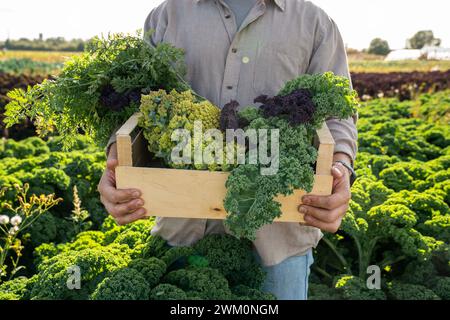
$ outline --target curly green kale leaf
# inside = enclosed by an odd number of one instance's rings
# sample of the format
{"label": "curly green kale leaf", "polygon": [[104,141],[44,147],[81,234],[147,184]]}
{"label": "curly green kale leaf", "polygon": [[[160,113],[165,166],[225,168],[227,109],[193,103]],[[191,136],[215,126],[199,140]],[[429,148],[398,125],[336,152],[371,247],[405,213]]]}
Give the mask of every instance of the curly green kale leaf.
{"label": "curly green kale leaf", "polygon": [[150,292],[150,287],[141,273],[134,269],[121,269],[114,272],[105,278],[100,283],[90,297],[91,300],[148,300]]}

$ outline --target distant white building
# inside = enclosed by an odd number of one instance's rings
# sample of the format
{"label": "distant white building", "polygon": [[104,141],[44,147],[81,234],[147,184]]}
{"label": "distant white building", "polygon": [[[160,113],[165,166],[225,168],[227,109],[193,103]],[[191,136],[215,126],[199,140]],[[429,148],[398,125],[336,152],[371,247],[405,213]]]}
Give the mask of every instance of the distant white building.
{"label": "distant white building", "polygon": [[420,50],[416,49],[405,49],[395,50],[391,51],[385,59],[387,61],[410,60],[417,60],[421,59],[434,60],[450,60],[450,48],[444,48],[433,46],[427,46]]}
{"label": "distant white building", "polygon": [[427,55],[427,59],[430,60],[450,60],[450,48],[444,48],[432,46],[428,46],[430,47],[425,47],[422,49],[422,53]]}
{"label": "distant white building", "polygon": [[421,56],[421,50],[409,49],[403,49],[399,50],[394,50],[389,53],[385,59],[387,61],[409,60],[418,60]]}

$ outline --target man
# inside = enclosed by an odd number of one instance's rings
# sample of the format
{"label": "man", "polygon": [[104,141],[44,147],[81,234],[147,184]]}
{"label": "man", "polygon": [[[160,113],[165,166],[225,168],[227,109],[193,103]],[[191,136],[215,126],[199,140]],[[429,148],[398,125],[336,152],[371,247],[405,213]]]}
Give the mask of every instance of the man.
{"label": "man", "polygon": [[[319,8],[309,2],[297,0],[167,0],[151,12],[145,23],[144,31],[155,30],[151,38],[152,44],[166,42],[185,49],[188,69],[187,80],[195,91],[217,105],[222,107],[231,100],[236,100],[243,106],[253,104],[254,98],[262,94],[275,95],[285,82],[305,73],[319,73],[332,70],[335,74],[349,77],[346,53],[340,34],[334,22]],[[310,267],[313,262],[312,253],[322,236],[321,230],[336,233],[347,210],[350,197],[350,180],[351,166],[355,157],[357,133],[355,128],[356,116],[342,121],[330,119],[327,123],[336,142],[335,154],[333,167],[334,187],[332,196],[305,196],[299,211],[305,215],[305,225],[293,223],[276,223],[263,227],[258,233],[254,244],[259,257],[268,274],[264,289],[275,294],[280,299],[306,299]],[[119,224],[126,224],[144,217],[145,212],[139,190],[117,190],[115,186],[114,169],[117,164],[116,146],[112,137],[109,151],[107,167],[98,187],[104,206]],[[153,233],[161,236],[174,246],[193,244],[206,234],[226,232],[221,221],[159,218]]]}

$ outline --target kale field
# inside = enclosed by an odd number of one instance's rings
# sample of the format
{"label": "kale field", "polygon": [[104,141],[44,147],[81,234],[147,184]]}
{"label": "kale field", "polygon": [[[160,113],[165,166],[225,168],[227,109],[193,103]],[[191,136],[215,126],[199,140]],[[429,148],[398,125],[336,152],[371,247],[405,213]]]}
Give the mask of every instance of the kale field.
{"label": "kale field", "polygon": [[[100,202],[97,185],[105,167],[105,152],[89,136],[74,136],[69,152],[61,148],[61,139],[56,133],[45,139],[36,136],[34,125],[24,117],[19,124],[7,129],[0,123],[2,138],[0,142],[0,294],[0,300],[57,299],[88,299],[101,300],[116,299],[153,300],[176,299],[223,299],[264,300],[275,298],[260,290],[265,275],[253,256],[251,242],[224,235],[208,236],[192,247],[169,247],[161,238],[150,236],[154,218],[119,227],[108,215]],[[309,296],[310,300],[373,300],[449,300],[450,294],[450,71],[436,72],[375,73],[353,73],[354,88],[363,99],[359,112],[359,152],[355,166],[359,178],[353,187],[350,208],[337,234],[327,234],[316,249],[310,284]],[[47,76],[20,74],[20,69],[11,72],[11,66],[3,64],[5,71],[0,74],[0,120],[8,100],[6,93],[14,88],[22,88],[42,82]],[[373,268],[381,272],[379,289],[368,289],[367,282]],[[81,268],[81,284],[70,278],[73,265]],[[42,74],[50,74],[52,66]]]}

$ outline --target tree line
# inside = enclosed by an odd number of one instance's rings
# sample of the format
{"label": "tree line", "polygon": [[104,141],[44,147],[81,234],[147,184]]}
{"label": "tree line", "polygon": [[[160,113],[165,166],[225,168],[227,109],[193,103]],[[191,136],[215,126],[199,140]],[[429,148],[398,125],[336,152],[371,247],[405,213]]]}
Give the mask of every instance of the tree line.
{"label": "tree line", "polygon": [[[50,38],[44,39],[41,33],[37,39],[33,39],[21,38],[17,40],[8,39],[2,43],[0,40],[0,49],[13,50],[58,51],[73,51],[78,52],[84,50],[85,46],[88,41],[81,39],[75,39],[67,40],[63,37]],[[418,32],[412,37],[406,41],[406,48],[411,49],[421,49],[426,45],[439,46],[441,43],[441,39],[435,38],[433,31],[429,30],[424,30]],[[391,50],[388,42],[380,38],[376,38],[371,41],[368,49],[366,51],[371,54],[380,55],[387,55]]]}
{"label": "tree line", "polygon": [[6,41],[0,43],[0,49],[7,50],[16,50],[39,51],[83,51],[87,41],[80,39],[76,39],[66,40],[65,38],[61,37],[43,39],[42,34],[36,39],[31,39],[23,38],[16,40],[7,39]]}
{"label": "tree line", "polygon": [[[440,46],[441,42],[441,39],[435,37],[433,31],[429,30],[423,30],[418,32],[411,38],[406,40],[406,49],[421,49],[426,46]],[[371,41],[369,48],[367,50],[368,53],[378,55],[385,55],[389,54],[391,50],[389,45],[387,41],[380,38],[376,38]]]}

